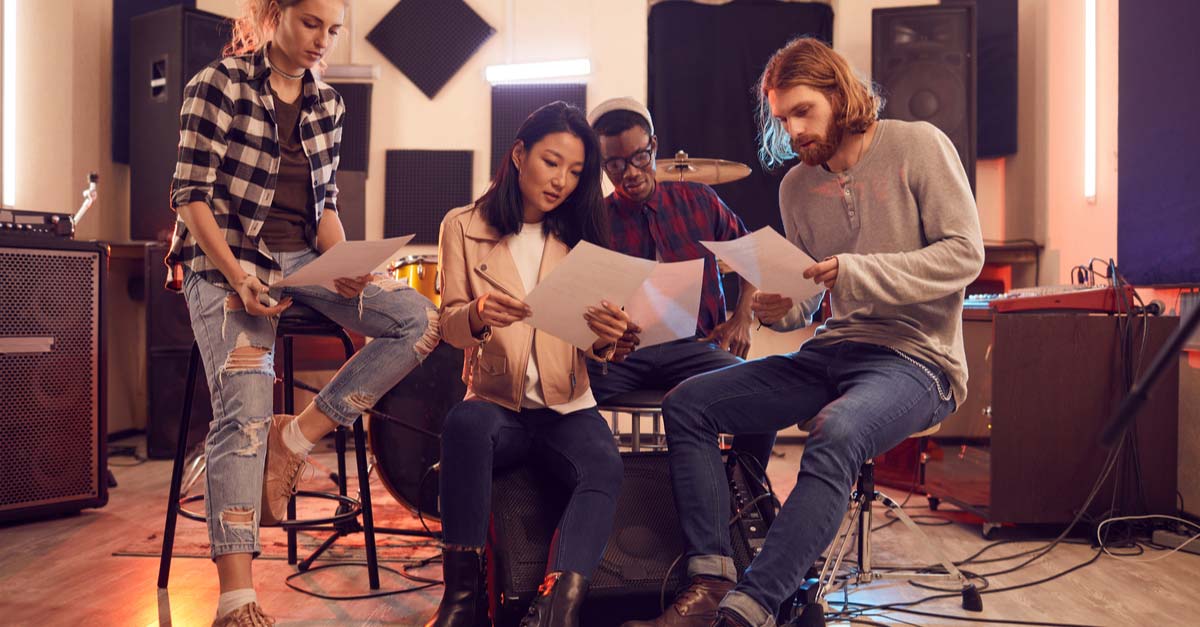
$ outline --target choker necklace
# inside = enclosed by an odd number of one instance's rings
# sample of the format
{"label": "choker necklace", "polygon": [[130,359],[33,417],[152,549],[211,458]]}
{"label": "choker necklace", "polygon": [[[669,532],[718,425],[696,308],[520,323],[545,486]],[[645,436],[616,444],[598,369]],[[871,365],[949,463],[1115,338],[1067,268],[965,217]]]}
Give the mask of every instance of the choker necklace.
{"label": "choker necklace", "polygon": [[295,80],[303,78],[304,74],[303,70],[298,74],[290,74],[281,70],[274,65],[270,59],[270,44],[268,44],[264,53],[264,58],[269,68],[272,72],[280,75],[285,78]]}

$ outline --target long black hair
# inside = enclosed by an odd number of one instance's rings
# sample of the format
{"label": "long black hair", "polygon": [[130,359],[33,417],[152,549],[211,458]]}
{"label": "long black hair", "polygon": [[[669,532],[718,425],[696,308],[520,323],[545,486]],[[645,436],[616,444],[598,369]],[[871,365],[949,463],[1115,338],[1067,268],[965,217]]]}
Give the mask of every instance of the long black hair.
{"label": "long black hair", "polygon": [[567,132],[579,138],[584,146],[585,159],[578,185],[559,207],[547,214],[542,227],[547,235],[553,235],[572,248],[581,240],[605,247],[609,246],[611,238],[610,221],[601,186],[601,156],[598,141],[583,112],[562,101],[556,101],[534,111],[523,123],[512,146],[501,163],[488,190],[475,204],[488,224],[504,236],[519,232],[523,224],[523,200],[518,178],[519,174],[512,157],[519,141],[527,152],[545,136],[558,132]]}

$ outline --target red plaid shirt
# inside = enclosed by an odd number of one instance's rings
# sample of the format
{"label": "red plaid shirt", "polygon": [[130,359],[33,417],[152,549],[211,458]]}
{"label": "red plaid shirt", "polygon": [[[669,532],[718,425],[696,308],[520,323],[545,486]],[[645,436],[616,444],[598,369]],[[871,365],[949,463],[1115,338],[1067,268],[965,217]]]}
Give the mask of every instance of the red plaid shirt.
{"label": "red plaid shirt", "polygon": [[697,329],[698,336],[707,336],[719,324],[726,320],[726,306],[715,257],[700,241],[727,241],[746,235],[748,231],[740,218],[720,199],[712,188],[703,184],[683,182],[658,182],[651,198],[640,205],[613,193],[607,199],[612,221],[613,250],[632,256],[669,262],[687,261],[703,257],[705,261],[704,276]]}

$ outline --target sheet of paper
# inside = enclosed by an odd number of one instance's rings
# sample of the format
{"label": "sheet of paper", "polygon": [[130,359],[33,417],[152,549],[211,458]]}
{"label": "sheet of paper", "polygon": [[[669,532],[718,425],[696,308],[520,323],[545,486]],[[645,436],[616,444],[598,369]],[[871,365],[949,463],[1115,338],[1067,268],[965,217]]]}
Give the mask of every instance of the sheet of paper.
{"label": "sheet of paper", "polygon": [[770,227],[765,227],[750,234],[732,241],[716,242],[700,242],[742,277],[763,292],[780,294],[791,298],[796,305],[823,290],[825,286],[816,284],[802,276],[803,271],[817,262]]}
{"label": "sheet of paper", "polygon": [[695,335],[700,304],[703,279],[704,258],[689,261],[672,263],[659,263],[647,279],[632,295],[626,309],[630,319],[642,328],[639,349]]}
{"label": "sheet of paper", "polygon": [[336,292],[335,278],[356,277],[371,273],[391,259],[398,256],[404,246],[413,239],[414,235],[405,236],[373,241],[343,241],[330,248],[313,261],[274,284],[272,288],[283,287],[320,286]]}
{"label": "sheet of paper", "polygon": [[524,300],[534,312],[525,322],[535,328],[551,334],[585,351],[598,338],[589,328],[583,316],[588,307],[597,306],[603,300],[617,306],[627,306],[632,295],[653,271],[656,265],[655,261],[628,256],[585,242],[580,242],[549,275],[544,278]]}

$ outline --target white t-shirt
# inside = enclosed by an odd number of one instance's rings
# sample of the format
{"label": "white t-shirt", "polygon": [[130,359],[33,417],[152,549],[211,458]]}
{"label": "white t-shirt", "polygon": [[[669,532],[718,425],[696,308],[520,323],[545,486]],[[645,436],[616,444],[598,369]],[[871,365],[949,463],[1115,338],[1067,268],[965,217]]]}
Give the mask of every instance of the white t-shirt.
{"label": "white t-shirt", "polygon": [[[546,241],[542,223],[524,223],[521,231],[508,237],[507,244],[521,278],[525,292],[529,294],[536,286]],[[546,407],[540,384],[540,377],[537,364],[536,351],[532,349],[526,372],[525,393],[522,408],[534,409]],[[549,408],[561,414],[566,414],[595,406],[596,403],[590,387],[585,393],[573,401]],[[533,340],[535,347],[540,333],[535,330]]]}

